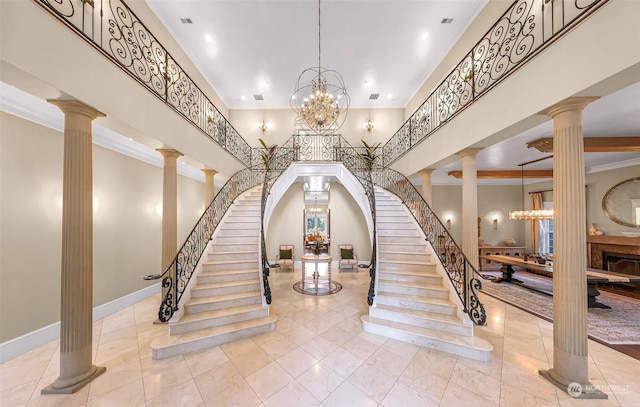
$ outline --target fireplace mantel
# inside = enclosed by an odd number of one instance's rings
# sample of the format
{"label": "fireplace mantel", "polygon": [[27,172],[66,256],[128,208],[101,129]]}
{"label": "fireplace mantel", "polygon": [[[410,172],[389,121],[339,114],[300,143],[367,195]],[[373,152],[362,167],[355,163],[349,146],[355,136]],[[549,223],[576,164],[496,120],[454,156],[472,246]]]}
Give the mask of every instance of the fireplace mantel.
{"label": "fireplace mantel", "polygon": [[621,254],[625,254],[640,255],[640,237],[593,235],[587,235],[587,246],[589,267],[601,269],[607,269],[603,264],[603,252]]}

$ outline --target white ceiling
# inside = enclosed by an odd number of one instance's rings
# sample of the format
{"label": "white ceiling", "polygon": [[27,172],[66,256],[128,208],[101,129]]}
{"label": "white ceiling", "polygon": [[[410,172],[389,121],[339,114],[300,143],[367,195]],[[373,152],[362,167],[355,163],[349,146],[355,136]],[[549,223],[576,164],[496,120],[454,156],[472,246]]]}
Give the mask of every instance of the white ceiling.
{"label": "white ceiling", "polygon": [[[289,101],[300,72],[318,64],[318,2],[314,0],[219,0],[210,1],[147,0],[148,4],[225,102],[230,109],[289,108]],[[442,59],[486,3],[486,0],[430,0],[426,1],[386,0],[326,0],[321,3],[321,63],[324,68],[336,70],[343,76],[353,108],[369,107],[382,108],[403,107]],[[264,101],[254,101],[253,94],[263,94]],[[380,93],[379,99],[370,102],[369,97],[373,93]],[[452,24],[440,24],[444,18],[453,18]],[[183,24],[180,19],[191,19],[192,24]]]}
{"label": "white ceiling", "polygon": [[[230,109],[260,109],[289,108],[289,100],[299,74],[308,67],[317,65],[318,51],[318,2],[314,0],[217,0],[211,1],[145,0],[208,80]],[[326,0],[321,3],[321,43],[323,67],[336,70],[342,74],[351,98],[351,108],[403,108],[481,10],[487,0]],[[640,82],[590,104],[583,112],[583,126],[585,137],[604,136],[640,136]],[[552,120],[485,149],[477,155],[478,169],[521,169],[517,165],[549,155],[526,147],[527,142],[552,135]],[[586,172],[593,172],[640,163],[640,153],[586,153],[585,158]],[[434,184],[454,184],[462,182],[447,175],[448,171],[462,169],[458,160],[436,170],[431,177]],[[528,165],[524,169],[551,169],[553,164],[551,159]],[[479,184],[521,184],[521,179],[506,180],[479,180]],[[368,100],[371,93],[380,93],[379,100]],[[264,101],[254,101],[253,94],[263,94]],[[441,24],[443,18],[453,18],[452,24]],[[184,18],[191,18],[192,24],[181,23]],[[544,180],[525,180],[529,183]]]}

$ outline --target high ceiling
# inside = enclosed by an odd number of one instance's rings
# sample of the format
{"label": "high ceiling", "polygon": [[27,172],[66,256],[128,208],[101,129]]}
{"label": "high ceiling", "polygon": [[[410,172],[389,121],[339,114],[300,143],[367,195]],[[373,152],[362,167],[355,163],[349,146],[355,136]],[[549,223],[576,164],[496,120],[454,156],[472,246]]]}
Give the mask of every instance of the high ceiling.
{"label": "high ceiling", "polygon": [[[318,2],[314,0],[225,0],[205,1],[147,0],[148,4],[209,81],[230,109],[264,109],[287,108],[298,76],[303,70],[318,64]],[[322,67],[341,72],[351,98],[351,108],[403,108],[485,5],[487,0],[374,0],[324,0],[320,7]],[[640,136],[640,87],[639,83],[592,103],[583,112],[584,137],[609,136]],[[550,155],[526,147],[526,143],[542,137],[552,137],[552,124],[551,120],[516,136],[481,151],[478,155],[478,170],[519,169],[519,164]],[[586,171],[590,172],[640,163],[640,153],[586,153],[585,158]],[[447,175],[448,171],[462,169],[458,160],[436,170],[432,176],[433,184],[453,184],[461,182]],[[552,169],[552,159],[525,166],[527,169]],[[504,180],[479,180],[480,184],[520,184],[520,179]],[[370,100],[370,94],[380,94],[378,100]],[[253,95],[262,95],[264,100],[256,101]],[[450,23],[442,23],[446,19],[453,19]],[[534,179],[525,182],[543,181]]]}

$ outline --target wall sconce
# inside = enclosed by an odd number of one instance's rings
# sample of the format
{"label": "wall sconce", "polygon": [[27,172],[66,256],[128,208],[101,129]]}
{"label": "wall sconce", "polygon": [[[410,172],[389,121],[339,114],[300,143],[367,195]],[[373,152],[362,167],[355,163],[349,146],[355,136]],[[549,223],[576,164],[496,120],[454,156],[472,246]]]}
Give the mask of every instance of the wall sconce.
{"label": "wall sconce", "polygon": [[447,229],[450,229],[451,225],[451,219],[450,217],[446,219],[446,225]]}
{"label": "wall sconce", "polygon": [[258,128],[263,134],[267,132],[268,128],[268,123],[263,120],[262,121],[258,123]]}
{"label": "wall sconce", "polygon": [[498,228],[498,219],[497,217],[493,219],[493,228],[497,230]]}
{"label": "wall sconce", "polygon": [[364,122],[364,129],[368,132],[366,133],[371,133],[374,129],[374,124],[369,118],[365,124]]}

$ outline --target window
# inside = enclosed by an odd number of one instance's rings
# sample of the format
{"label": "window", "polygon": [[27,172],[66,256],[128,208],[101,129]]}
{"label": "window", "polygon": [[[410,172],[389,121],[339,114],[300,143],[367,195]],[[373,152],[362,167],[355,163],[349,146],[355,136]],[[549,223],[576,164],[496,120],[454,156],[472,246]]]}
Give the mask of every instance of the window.
{"label": "window", "polygon": [[[545,254],[553,254],[554,232],[554,223],[553,219],[549,220],[539,220],[539,228],[538,253]],[[547,209],[553,207],[553,202],[543,202],[543,208]]]}

